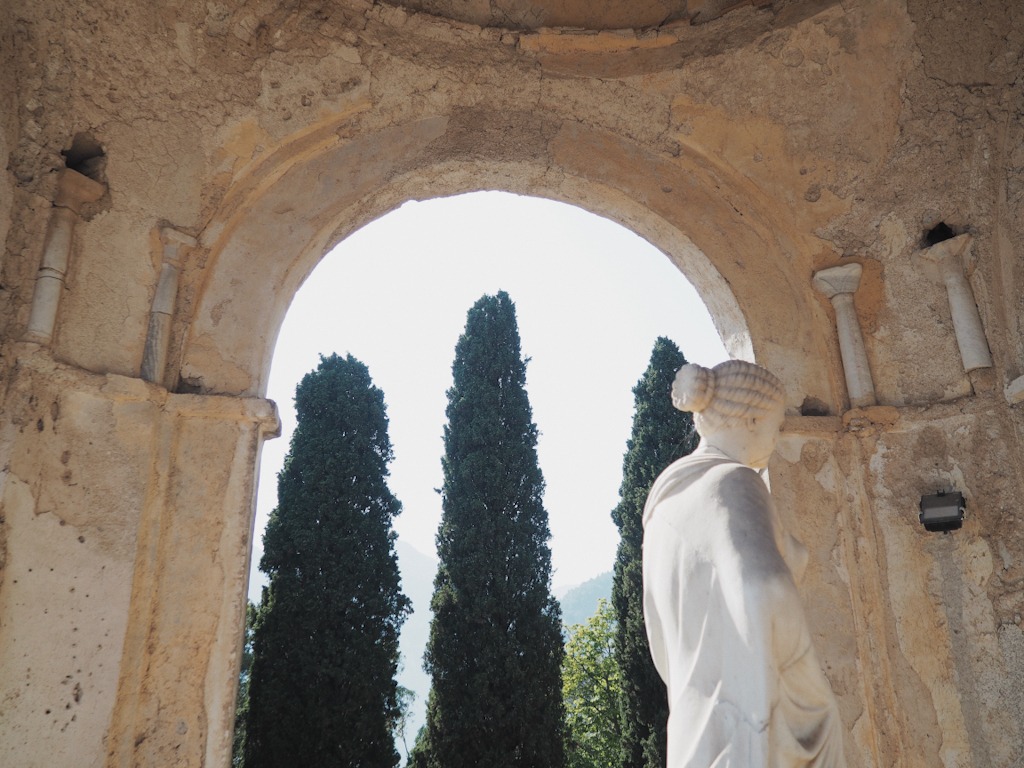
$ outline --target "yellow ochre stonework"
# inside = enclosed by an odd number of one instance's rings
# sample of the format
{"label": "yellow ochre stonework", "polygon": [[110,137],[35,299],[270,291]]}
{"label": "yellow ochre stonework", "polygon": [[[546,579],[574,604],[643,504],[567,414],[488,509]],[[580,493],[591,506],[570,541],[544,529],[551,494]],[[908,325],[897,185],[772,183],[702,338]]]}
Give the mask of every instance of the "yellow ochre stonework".
{"label": "yellow ochre stonework", "polygon": [[[1024,10],[1018,0],[688,0],[631,2],[439,0],[125,3],[118,0],[16,2],[0,14],[0,515],[0,766],[227,766],[260,445],[277,431],[276,411],[264,397],[274,338],[294,292],[328,249],[351,232],[409,200],[492,188],[566,201],[615,220],[651,241],[697,286],[732,355],[764,364],[786,385],[788,415],[771,473],[772,492],[811,557],[800,589],[815,646],[836,697],[850,767],[1006,768],[1024,763],[1024,478],[1021,452],[1024,286]],[[862,268],[841,328],[859,328],[876,403],[851,412],[834,304],[812,284],[816,273],[853,262]],[[948,487],[965,493],[968,512],[962,531],[927,534],[916,518],[919,498]],[[966,371],[952,315],[976,306],[992,365]],[[945,230],[972,240],[936,278],[922,253]]]}

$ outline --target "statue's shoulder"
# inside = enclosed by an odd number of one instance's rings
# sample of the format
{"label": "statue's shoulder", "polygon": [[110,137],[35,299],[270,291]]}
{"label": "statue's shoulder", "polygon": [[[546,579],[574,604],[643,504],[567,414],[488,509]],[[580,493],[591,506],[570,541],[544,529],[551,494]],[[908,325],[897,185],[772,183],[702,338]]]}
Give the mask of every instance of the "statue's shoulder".
{"label": "statue's shoulder", "polygon": [[749,497],[752,492],[757,494],[757,487],[764,488],[764,484],[756,471],[716,451],[698,450],[673,462],[657,478],[650,491],[644,513],[645,523],[653,514],[655,508],[664,501],[682,502],[688,506],[698,499],[702,502],[723,493],[731,497],[741,493]]}
{"label": "statue's shoulder", "polygon": [[748,481],[752,478],[759,478],[757,471],[745,465],[730,458],[726,458],[712,463],[708,463],[706,467],[706,474],[712,476],[726,478],[734,482],[744,482]]}
{"label": "statue's shoulder", "polygon": [[761,476],[756,470],[729,457],[718,453],[705,453],[701,455],[692,454],[679,460],[668,467],[664,474],[670,477],[681,478],[688,477],[692,482],[700,481],[706,483],[723,483],[734,485],[756,484],[765,486]]}
{"label": "statue's shoulder", "polygon": [[771,504],[770,492],[761,474],[749,466],[736,462],[727,465],[719,465],[708,472],[707,480],[717,486],[717,492],[726,498],[745,499],[749,502],[756,502],[760,504]]}

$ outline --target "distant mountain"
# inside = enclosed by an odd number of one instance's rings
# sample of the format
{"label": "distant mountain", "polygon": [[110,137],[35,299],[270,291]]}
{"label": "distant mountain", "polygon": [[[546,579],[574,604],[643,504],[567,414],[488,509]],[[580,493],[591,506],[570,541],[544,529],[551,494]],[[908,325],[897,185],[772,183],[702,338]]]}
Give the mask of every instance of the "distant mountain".
{"label": "distant mountain", "polygon": [[569,589],[560,599],[563,625],[567,627],[572,625],[586,622],[596,611],[599,599],[611,600],[613,573],[609,571]]}

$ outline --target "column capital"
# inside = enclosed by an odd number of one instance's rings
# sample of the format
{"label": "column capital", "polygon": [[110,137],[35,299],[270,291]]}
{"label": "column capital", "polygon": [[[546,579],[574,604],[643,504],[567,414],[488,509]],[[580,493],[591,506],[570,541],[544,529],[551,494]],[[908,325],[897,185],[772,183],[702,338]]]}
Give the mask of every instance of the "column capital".
{"label": "column capital", "polygon": [[859,286],[862,273],[862,266],[858,263],[854,262],[848,264],[824,269],[814,273],[812,283],[815,288],[830,298],[839,294],[847,293],[851,294],[855,292]]}
{"label": "column capital", "polygon": [[[944,267],[951,264],[967,255],[974,238],[968,233],[964,233],[937,243],[924,249],[919,254],[924,261]],[[961,262],[958,266],[963,267]]]}
{"label": "column capital", "polygon": [[84,204],[98,201],[105,194],[107,186],[69,168],[64,168],[59,172],[55,199],[53,203],[55,207],[69,209],[76,214],[80,214],[81,208]]}
{"label": "column capital", "polygon": [[180,266],[181,254],[183,249],[194,248],[197,244],[196,238],[174,227],[168,225],[164,225],[159,228],[161,242],[163,246],[163,259],[165,263],[169,263],[176,267]]}

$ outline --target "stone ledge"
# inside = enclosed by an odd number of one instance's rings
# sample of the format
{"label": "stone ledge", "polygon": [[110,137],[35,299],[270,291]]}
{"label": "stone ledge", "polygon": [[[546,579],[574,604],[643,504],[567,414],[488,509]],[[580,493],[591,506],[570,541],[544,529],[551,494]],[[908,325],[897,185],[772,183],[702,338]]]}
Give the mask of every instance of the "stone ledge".
{"label": "stone ledge", "polygon": [[[955,400],[927,404],[881,405],[850,409],[837,416],[812,416],[790,415],[786,417],[781,431],[783,435],[836,436],[845,433],[864,435],[912,428],[918,425],[958,418],[992,413],[1003,399],[1002,393],[992,392],[980,393]],[[1013,404],[1024,401],[1024,376],[1010,386],[1016,385],[1020,390],[1016,400],[1012,400],[1007,387],[1006,400]]]}
{"label": "stone ledge", "polygon": [[20,342],[12,346],[16,370],[45,376],[50,381],[81,390],[89,390],[114,402],[149,402],[167,413],[188,418],[209,418],[258,424],[265,439],[281,435],[281,425],[276,402],[265,398],[173,393],[161,386],[138,378],[116,374],[92,372],[55,360],[48,349],[32,342]]}
{"label": "stone ledge", "polygon": [[821,437],[838,435],[842,430],[842,419],[837,416],[809,416],[795,415],[786,417],[782,429],[782,436],[792,435],[813,436]]}

